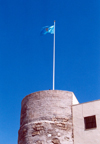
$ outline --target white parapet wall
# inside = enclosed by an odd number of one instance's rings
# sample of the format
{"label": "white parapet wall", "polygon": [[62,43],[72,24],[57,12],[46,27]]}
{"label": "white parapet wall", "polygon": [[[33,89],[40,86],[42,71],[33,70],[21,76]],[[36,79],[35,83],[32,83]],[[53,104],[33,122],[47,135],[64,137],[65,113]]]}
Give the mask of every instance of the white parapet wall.
{"label": "white parapet wall", "polygon": [[71,104],[75,105],[80,103],[79,102],[73,92],[73,103]]}

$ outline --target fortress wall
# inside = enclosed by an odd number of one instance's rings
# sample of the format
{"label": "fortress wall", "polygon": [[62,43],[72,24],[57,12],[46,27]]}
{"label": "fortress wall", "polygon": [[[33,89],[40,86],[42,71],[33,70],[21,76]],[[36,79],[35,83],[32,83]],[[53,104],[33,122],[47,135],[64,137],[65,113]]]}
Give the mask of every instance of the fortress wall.
{"label": "fortress wall", "polygon": [[30,94],[23,99],[22,102],[21,107],[21,111],[20,126],[18,140],[18,144],[73,144],[73,137],[72,118],[72,104],[73,94],[72,92],[56,90],[46,90],[48,91],[43,91],[37,92]]}

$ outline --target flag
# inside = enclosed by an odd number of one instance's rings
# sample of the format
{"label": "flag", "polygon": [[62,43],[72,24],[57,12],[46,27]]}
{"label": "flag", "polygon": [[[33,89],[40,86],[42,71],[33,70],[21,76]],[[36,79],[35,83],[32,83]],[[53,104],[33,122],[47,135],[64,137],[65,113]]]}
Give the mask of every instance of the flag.
{"label": "flag", "polygon": [[43,27],[40,34],[43,35],[48,34],[46,33],[54,34],[54,25],[50,26],[51,27],[47,26]]}

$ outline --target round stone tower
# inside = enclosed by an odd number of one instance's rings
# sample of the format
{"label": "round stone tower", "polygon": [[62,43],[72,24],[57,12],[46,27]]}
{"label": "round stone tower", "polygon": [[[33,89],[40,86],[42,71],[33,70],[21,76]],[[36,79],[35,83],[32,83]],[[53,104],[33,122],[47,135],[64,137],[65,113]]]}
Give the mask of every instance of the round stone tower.
{"label": "round stone tower", "polygon": [[44,91],[41,91],[33,93],[28,95],[22,100],[21,109],[20,127],[19,131],[18,140],[18,144],[73,144],[73,137],[72,118],[72,107],[73,95],[74,95],[72,92],[56,90],[48,90]]}

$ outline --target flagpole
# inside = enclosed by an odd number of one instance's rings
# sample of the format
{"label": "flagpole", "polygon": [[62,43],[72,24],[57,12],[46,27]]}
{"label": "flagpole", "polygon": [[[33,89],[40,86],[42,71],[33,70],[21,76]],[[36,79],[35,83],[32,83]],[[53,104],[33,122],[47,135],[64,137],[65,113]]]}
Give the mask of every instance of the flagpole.
{"label": "flagpole", "polygon": [[54,39],[53,52],[53,91],[55,88],[55,20],[54,22]]}

